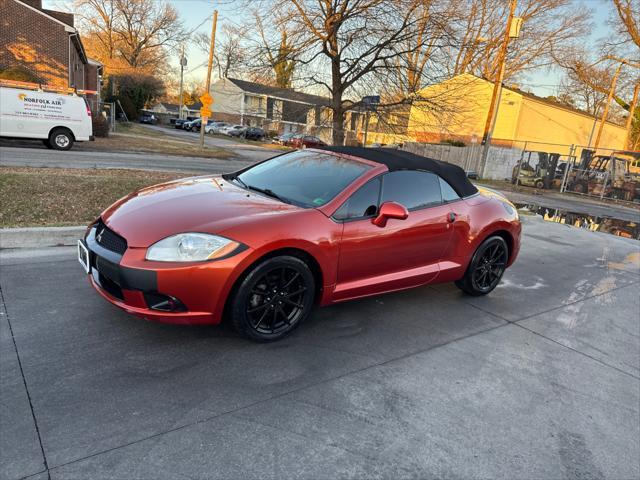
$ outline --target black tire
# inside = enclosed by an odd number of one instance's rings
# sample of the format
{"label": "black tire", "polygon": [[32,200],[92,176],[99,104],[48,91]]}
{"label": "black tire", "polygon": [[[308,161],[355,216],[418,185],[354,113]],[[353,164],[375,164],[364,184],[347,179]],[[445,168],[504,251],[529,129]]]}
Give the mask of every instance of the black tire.
{"label": "black tire", "polygon": [[56,128],[50,132],[48,141],[52,149],[68,151],[72,148],[74,141],[73,135],[69,129],[63,128]]}
{"label": "black tire", "polygon": [[535,187],[539,189],[543,189],[544,187],[544,182],[541,180],[539,180],[535,182]]}
{"label": "black tire", "polygon": [[48,149],[53,149],[53,147],[49,141],[49,139],[43,139],[42,142]]}
{"label": "black tire", "polygon": [[493,236],[486,239],[477,249],[462,279],[455,282],[456,286],[466,293],[473,296],[479,296],[488,294],[498,285],[505,271],[509,255],[508,245],[502,237],[498,236]]}
{"label": "black tire", "polygon": [[257,342],[269,342],[278,340],[289,334],[309,316],[313,305],[315,292],[315,279],[309,267],[302,259],[291,256],[281,256],[268,259],[256,265],[242,280],[235,292],[230,305],[231,322],[240,335]]}

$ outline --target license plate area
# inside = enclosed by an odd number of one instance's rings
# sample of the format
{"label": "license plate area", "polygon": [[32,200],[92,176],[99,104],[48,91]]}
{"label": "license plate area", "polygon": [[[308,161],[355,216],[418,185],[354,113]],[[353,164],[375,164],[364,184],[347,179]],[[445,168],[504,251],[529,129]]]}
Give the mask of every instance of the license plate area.
{"label": "license plate area", "polygon": [[88,275],[91,271],[89,251],[82,241],[83,240],[78,240],[77,248],[78,260],[84,270]]}

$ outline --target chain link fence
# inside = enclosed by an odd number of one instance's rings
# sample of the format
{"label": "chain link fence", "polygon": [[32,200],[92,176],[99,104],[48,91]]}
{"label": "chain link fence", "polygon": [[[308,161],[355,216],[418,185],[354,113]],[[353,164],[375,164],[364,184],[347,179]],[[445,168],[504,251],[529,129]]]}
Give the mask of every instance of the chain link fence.
{"label": "chain link fence", "polygon": [[543,190],[550,190],[593,197],[601,199],[609,198],[621,201],[640,202],[640,152],[618,150],[607,148],[592,149],[587,146],[571,144],[557,144],[538,141],[517,141],[494,139],[489,147],[485,162],[483,158],[484,147],[479,144],[464,146],[407,142],[401,148],[411,152],[457,165],[464,169],[470,176],[491,180],[509,181],[513,184]]}

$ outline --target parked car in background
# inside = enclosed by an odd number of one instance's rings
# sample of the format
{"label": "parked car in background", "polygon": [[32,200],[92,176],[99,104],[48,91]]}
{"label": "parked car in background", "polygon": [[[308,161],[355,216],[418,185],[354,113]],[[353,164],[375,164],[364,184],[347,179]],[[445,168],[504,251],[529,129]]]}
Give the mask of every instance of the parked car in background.
{"label": "parked car in background", "polygon": [[190,120],[187,120],[183,122],[182,127],[183,130],[190,130],[191,128],[192,123],[196,120],[194,119]]}
{"label": "parked car in background", "polygon": [[273,143],[275,143],[281,145],[286,145],[288,141],[290,141],[292,137],[296,135],[296,133],[286,133],[277,136],[273,139]]}
{"label": "parked car in background", "polygon": [[[186,123],[185,124],[183,128],[186,130],[194,132],[199,132],[201,127],[201,123],[202,121],[199,117],[191,122],[188,123],[188,127]],[[208,120],[206,125],[205,126],[205,130],[207,125],[211,125],[213,122],[213,120]]]}
{"label": "parked car in background", "polygon": [[205,126],[205,133],[210,134],[218,134],[222,133],[222,130],[230,125],[229,123],[220,121],[215,121]]}
{"label": "parked car in background", "polygon": [[158,123],[156,117],[152,114],[142,114],[139,119],[139,123],[144,124],[154,124]]}
{"label": "parked car in background", "polygon": [[261,128],[257,127],[248,127],[241,135],[243,138],[251,140],[261,140],[266,136],[266,132]]}
{"label": "parked car in background", "polygon": [[33,139],[40,139],[47,148],[59,150],[69,150],[75,142],[93,140],[92,114],[89,106],[84,97],[73,94],[58,92],[39,91],[27,88],[18,88],[0,87],[0,136]]}
{"label": "parked car in background", "polygon": [[174,123],[174,127],[177,129],[181,129],[183,128],[183,124],[188,121],[185,119],[176,119]]}
{"label": "parked car in background", "polygon": [[295,136],[289,141],[287,145],[297,149],[312,148],[327,146],[328,145],[316,136],[300,134]]}
{"label": "parked car in background", "polygon": [[229,136],[238,137],[248,128],[242,125],[232,125],[227,127],[221,132],[224,134]]}

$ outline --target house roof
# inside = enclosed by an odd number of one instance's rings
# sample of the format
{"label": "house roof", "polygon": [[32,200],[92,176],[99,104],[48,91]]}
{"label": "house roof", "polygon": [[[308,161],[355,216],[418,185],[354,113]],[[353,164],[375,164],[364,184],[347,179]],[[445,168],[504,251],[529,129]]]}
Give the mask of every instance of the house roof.
{"label": "house roof", "polygon": [[[76,33],[76,29],[72,26],[56,18],[49,14],[43,9],[41,10],[19,0],[13,0],[17,3],[45,17],[54,22],[64,26],[66,31],[70,33]],[[63,13],[65,12],[60,12]]]}
{"label": "house roof", "polygon": [[286,100],[314,105],[329,106],[331,101],[329,98],[315,95],[308,94],[289,89],[271,86],[243,80],[231,78],[227,78],[226,80],[230,81],[243,91],[260,95],[264,95]]}

